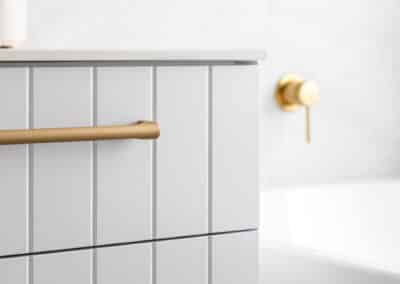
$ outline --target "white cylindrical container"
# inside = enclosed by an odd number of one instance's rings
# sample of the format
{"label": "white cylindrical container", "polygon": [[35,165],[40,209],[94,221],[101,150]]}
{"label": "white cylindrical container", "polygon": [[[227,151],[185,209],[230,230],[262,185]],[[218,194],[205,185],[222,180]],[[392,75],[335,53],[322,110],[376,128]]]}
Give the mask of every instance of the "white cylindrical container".
{"label": "white cylindrical container", "polygon": [[0,47],[16,47],[26,39],[27,19],[27,0],[0,0]]}

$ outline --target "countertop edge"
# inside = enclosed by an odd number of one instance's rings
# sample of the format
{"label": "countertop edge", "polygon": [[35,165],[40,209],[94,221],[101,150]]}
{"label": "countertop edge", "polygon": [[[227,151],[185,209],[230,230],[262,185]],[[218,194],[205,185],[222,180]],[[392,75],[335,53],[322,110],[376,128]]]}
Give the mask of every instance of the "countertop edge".
{"label": "countertop edge", "polygon": [[266,59],[266,54],[264,50],[258,49],[219,50],[83,50],[72,50],[38,49],[34,50],[26,49],[0,49],[0,62],[42,62],[63,61],[67,62],[84,61],[229,61],[246,62],[250,61],[257,62]]}

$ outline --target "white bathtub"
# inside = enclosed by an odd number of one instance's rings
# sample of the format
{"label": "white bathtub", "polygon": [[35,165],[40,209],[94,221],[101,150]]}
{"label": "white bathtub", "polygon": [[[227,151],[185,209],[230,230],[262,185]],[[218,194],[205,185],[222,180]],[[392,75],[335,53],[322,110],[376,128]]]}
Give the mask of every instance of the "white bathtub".
{"label": "white bathtub", "polygon": [[400,283],[400,180],[386,180],[357,183],[296,187],[282,189],[273,189],[261,194],[261,227],[260,231],[261,265],[261,283],[329,283],[364,283],[373,284]]}

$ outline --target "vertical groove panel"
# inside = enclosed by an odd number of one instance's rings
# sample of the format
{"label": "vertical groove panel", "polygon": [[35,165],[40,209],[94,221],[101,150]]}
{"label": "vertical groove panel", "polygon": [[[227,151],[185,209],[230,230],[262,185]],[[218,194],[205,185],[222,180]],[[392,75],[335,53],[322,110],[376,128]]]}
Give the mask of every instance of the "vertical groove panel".
{"label": "vertical groove panel", "polygon": [[[26,145],[0,145],[0,179],[1,183],[0,198],[0,255],[19,253],[24,253],[28,251],[29,233],[27,198],[29,198],[28,187],[29,182],[27,173],[28,169],[28,150]],[[27,122],[28,120],[29,102],[27,98],[29,90],[28,81],[29,72],[27,68],[21,68],[0,68],[0,129],[4,130],[9,129],[25,129],[29,126]]]}
{"label": "vertical groove panel", "polygon": [[[157,192],[157,163],[156,165],[157,159],[157,140],[153,141],[152,158],[152,239],[156,238],[157,234],[156,230],[157,228],[157,217],[156,219],[157,214],[156,209],[157,211],[157,200],[156,196]],[[153,121],[157,121],[157,69],[155,65],[152,69],[152,117]],[[152,284],[156,284],[157,282],[156,275],[157,271],[156,262],[157,255],[155,243],[152,243]]]}
{"label": "vertical groove panel", "polygon": [[[75,142],[73,143],[60,143],[36,144],[32,147],[32,187],[34,192],[33,199],[33,251],[68,248],[80,246],[91,245],[93,240],[93,174],[93,142]],[[93,76],[91,67],[34,67],[32,77],[33,81],[32,88],[32,124],[34,128],[47,127],[75,127],[93,125]],[[93,280],[93,254],[92,250],[31,256],[32,262],[31,284],[47,284],[58,283],[90,284]]]}
{"label": "vertical groove panel", "polygon": [[189,238],[177,240],[161,241],[156,243],[158,256],[157,259],[157,284],[207,284],[208,280],[207,269],[208,271],[207,258],[207,249],[208,237],[200,237],[198,238]]}
{"label": "vertical groove panel", "polygon": [[[34,145],[29,143],[28,148],[28,156],[29,162],[28,166],[29,194],[28,206],[29,210],[29,217],[28,221],[29,227],[29,252],[33,252],[33,193],[34,195],[33,188],[33,173]],[[29,76],[28,80],[29,84],[29,89],[28,100],[29,104],[28,115],[28,124],[29,128],[34,128],[33,121],[34,114],[33,97],[34,96],[33,89],[33,72],[32,67],[29,67]],[[28,256],[28,283],[33,284],[33,260],[32,256]]]}
{"label": "vertical groove panel", "polygon": [[33,280],[34,284],[90,284],[92,280],[92,275],[89,264],[92,258],[91,250],[79,250],[81,251],[64,252],[51,254],[37,255],[33,256],[35,267],[34,266],[35,272]]}
{"label": "vertical groove panel", "polygon": [[258,233],[253,231],[254,232],[244,232],[236,234],[227,234],[212,237],[213,247],[213,270],[212,281],[217,284],[254,284],[258,283]]}
{"label": "vertical groove panel", "polygon": [[213,117],[212,135],[213,142],[212,149],[213,153],[212,178],[212,232],[247,229],[258,227],[258,137],[258,73],[257,66],[214,66],[212,71]]}
{"label": "vertical groove panel", "polygon": [[[69,143],[50,143],[34,145],[33,174],[33,185],[34,189],[33,202],[33,228],[34,238],[33,243],[35,251],[58,249],[90,245],[92,241],[92,207],[92,142],[73,142]],[[92,125],[92,101],[91,70],[87,67],[34,67],[33,72],[34,110],[33,115],[35,128],[58,127],[77,127]]]}
{"label": "vertical groove panel", "polygon": [[[209,66],[208,69],[208,233],[212,232],[212,195],[212,161],[213,163],[212,154],[212,135],[213,107],[212,84],[213,83],[212,78],[212,66]],[[210,235],[208,238],[208,284],[212,284],[212,240]]]}
{"label": "vertical groove panel", "polygon": [[[0,255],[23,253],[29,252],[29,151],[28,145],[0,145]],[[0,129],[25,129],[29,127],[29,69],[23,65],[19,67],[5,68],[0,68]],[[0,261],[0,283],[9,283],[26,284],[29,279],[29,263],[27,257],[16,259],[4,259]]]}
{"label": "vertical groove panel", "polygon": [[208,89],[208,70],[206,66],[163,66],[157,68],[157,118],[160,124],[161,134],[157,142],[157,207],[156,211],[157,217],[157,238],[194,234],[200,234],[208,232],[208,216],[207,157],[208,132],[207,117],[208,101],[207,97]]}
{"label": "vertical groove panel", "polygon": [[[152,171],[153,142],[148,140],[126,139],[122,140],[98,141],[95,155],[97,204],[97,230],[96,245],[151,239],[153,228],[152,221],[153,217],[152,206],[153,202],[152,195],[153,180]],[[131,123],[137,120],[150,120],[153,116],[153,95],[152,68],[148,66],[98,66],[96,70],[95,80],[96,90],[97,124],[106,125]],[[118,270],[105,267],[110,261],[104,258],[120,256],[127,257],[122,249],[101,250],[96,250],[97,258],[97,280],[98,284],[104,283],[103,275],[107,280]],[[144,258],[140,255],[128,256],[127,261],[133,265],[138,262],[147,267],[147,272],[151,273],[152,261],[151,243],[141,252],[149,254]],[[126,266],[120,266],[122,270],[130,280],[133,276],[123,269]],[[146,277],[150,281],[151,274]],[[142,257],[142,263],[138,258]]]}
{"label": "vertical groove panel", "polygon": [[14,258],[0,259],[0,284],[26,284],[28,280],[28,275],[26,271],[26,267],[27,259],[26,257],[17,257],[19,258]]}
{"label": "vertical groove panel", "polygon": [[137,244],[126,246],[109,247],[96,249],[98,257],[98,284],[151,284],[152,273],[151,270],[151,243],[145,243],[143,244]]}
{"label": "vertical groove panel", "polygon": [[[152,161],[151,157],[152,147],[152,140],[128,139],[119,140],[97,141],[97,196],[98,230],[97,243],[102,244],[142,240],[151,238],[152,224]],[[105,66],[97,68],[97,87],[98,123],[102,125],[127,124],[139,120],[150,120],[152,109],[152,84],[151,80],[152,72],[151,67],[141,66]]]}
{"label": "vertical groove panel", "polygon": [[[92,197],[92,245],[96,245],[97,243],[97,187],[97,142],[93,140],[92,151],[93,149],[92,157],[93,161],[92,166],[92,174],[93,172],[92,181],[93,190]],[[97,116],[97,68],[93,66],[92,71],[92,112],[93,118],[92,116],[93,127],[98,125],[97,121],[98,117]],[[95,248],[92,252],[92,284],[97,284],[98,281],[97,276],[98,273],[97,268],[97,251]]]}

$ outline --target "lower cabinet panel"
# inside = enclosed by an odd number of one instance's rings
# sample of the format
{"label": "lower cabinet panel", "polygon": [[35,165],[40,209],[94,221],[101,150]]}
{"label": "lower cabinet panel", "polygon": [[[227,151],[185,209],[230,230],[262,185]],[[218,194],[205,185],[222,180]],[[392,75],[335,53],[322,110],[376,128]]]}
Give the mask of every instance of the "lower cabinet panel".
{"label": "lower cabinet panel", "polygon": [[131,284],[135,283],[142,284],[151,284],[152,274],[152,243],[146,243],[144,244],[138,244],[127,246],[121,246],[96,249],[97,257],[97,284]]}
{"label": "lower cabinet panel", "polygon": [[[93,250],[82,250],[32,256],[32,267],[28,262],[28,257],[21,257],[0,259],[0,284],[7,284],[133,284],[211,284],[256,284],[258,280],[257,232],[246,232],[242,233],[228,234],[209,237],[204,237],[180,239],[147,243],[100,248]],[[155,254],[155,259],[151,258]],[[29,272],[30,267],[33,269]]]}
{"label": "lower cabinet panel", "polygon": [[183,239],[159,242],[156,245],[156,283],[159,284],[208,284],[208,237],[203,237],[201,238],[195,238]]}
{"label": "lower cabinet panel", "polygon": [[79,284],[90,284],[92,276],[92,250],[84,250],[78,251],[61,253],[38,255],[33,257],[33,283],[36,284],[72,284],[70,283]]}
{"label": "lower cabinet panel", "polygon": [[256,284],[258,280],[258,241],[257,232],[244,232],[244,233],[220,235],[212,237],[212,284]]}
{"label": "lower cabinet panel", "polygon": [[17,257],[19,258],[14,258],[0,259],[0,284],[27,284],[28,274],[28,261],[27,257]]}

